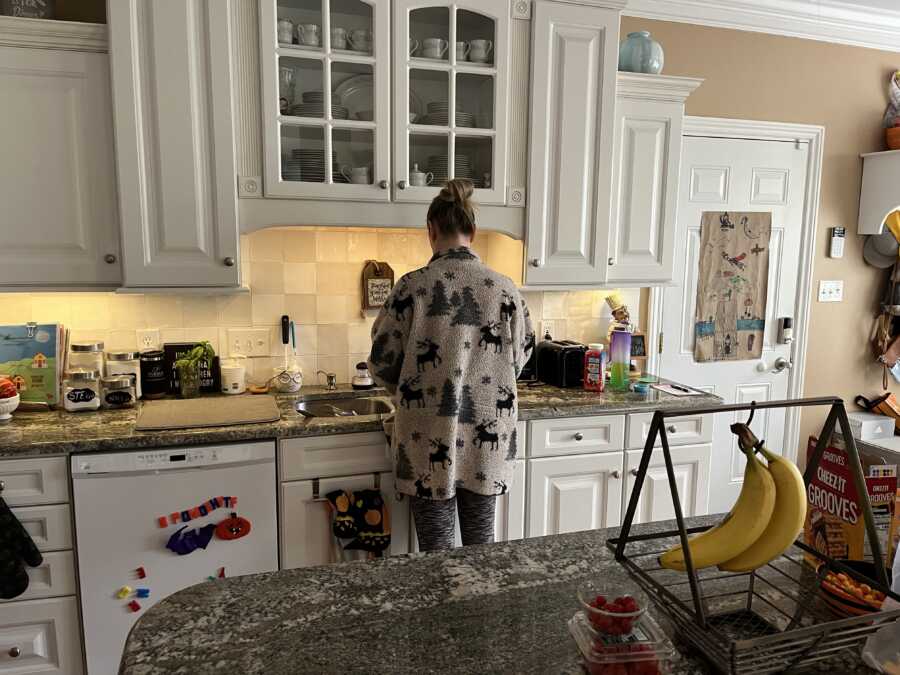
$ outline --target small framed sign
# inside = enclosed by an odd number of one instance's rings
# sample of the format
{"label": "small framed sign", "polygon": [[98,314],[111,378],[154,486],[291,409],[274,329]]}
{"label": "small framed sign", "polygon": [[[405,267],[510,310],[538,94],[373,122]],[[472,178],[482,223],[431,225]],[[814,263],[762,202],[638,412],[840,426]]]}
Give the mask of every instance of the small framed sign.
{"label": "small framed sign", "polygon": [[633,332],[631,340],[631,358],[635,359],[648,358],[645,334],[638,332]]}
{"label": "small framed sign", "polygon": [[0,0],[0,14],[10,16],[27,18],[48,19],[54,18],[55,10],[55,0]]}
{"label": "small framed sign", "polygon": [[362,274],[362,287],[363,309],[380,309],[388,298],[394,285],[394,271],[387,263],[370,260],[365,263]]}

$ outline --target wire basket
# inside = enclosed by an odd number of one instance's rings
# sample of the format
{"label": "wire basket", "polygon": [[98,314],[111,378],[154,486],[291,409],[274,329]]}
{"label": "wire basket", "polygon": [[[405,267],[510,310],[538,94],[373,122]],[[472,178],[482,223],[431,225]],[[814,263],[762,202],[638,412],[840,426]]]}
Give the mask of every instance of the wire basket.
{"label": "wire basket", "polygon": [[[620,536],[606,542],[624,567],[670,620],[684,639],[704,654],[718,671],[725,673],[769,673],[821,664],[846,654],[857,657],[864,641],[885,622],[900,618],[900,609],[874,612],[848,618],[837,618],[820,595],[820,579],[829,571],[841,572],[900,601],[888,587],[884,567],[876,565],[878,579],[872,579],[798,541],[786,553],[752,572],[733,573],[711,568],[695,570],[687,545],[687,535],[705,531],[708,527],[686,528],[681,510],[664,422],[669,417],[750,410],[752,419],[755,409],[825,405],[832,406],[804,477],[807,485],[832,437],[836,423],[840,425],[851,464],[851,474],[857,486],[873,560],[883,560],[856,447],[842,401],[836,397],[720,406],[701,410],[655,412]],[[659,533],[636,536],[630,533],[641,489],[657,437],[661,442],[678,529]],[[686,572],[661,568],[657,558],[678,542],[686,549]],[[625,553],[629,543],[641,544],[638,551]],[[806,554],[822,564],[811,565],[804,559]]]}

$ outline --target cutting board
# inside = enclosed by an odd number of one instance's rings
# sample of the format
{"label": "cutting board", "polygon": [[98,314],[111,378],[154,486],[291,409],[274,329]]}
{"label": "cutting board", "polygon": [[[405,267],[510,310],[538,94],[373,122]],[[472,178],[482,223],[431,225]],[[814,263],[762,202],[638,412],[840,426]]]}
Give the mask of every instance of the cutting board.
{"label": "cutting board", "polygon": [[148,401],[143,404],[139,412],[135,429],[141,431],[198,428],[272,422],[280,420],[280,412],[274,396],[224,396],[213,399],[206,398]]}

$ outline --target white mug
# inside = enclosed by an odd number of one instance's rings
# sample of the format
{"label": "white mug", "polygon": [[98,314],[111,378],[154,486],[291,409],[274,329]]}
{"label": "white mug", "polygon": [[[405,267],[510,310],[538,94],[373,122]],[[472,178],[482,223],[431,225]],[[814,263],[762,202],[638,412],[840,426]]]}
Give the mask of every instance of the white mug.
{"label": "white mug", "polygon": [[489,40],[483,40],[479,39],[470,41],[470,50],[469,57],[471,61],[484,63],[488,61],[490,53],[493,48],[493,43]]}
{"label": "white mug", "polygon": [[423,54],[426,58],[439,59],[443,57],[449,47],[449,43],[445,40],[440,38],[428,38],[423,41]]}
{"label": "white mug", "polygon": [[277,29],[278,41],[279,43],[292,44],[294,31],[294,25],[291,20],[282,18],[277,21]]}
{"label": "white mug", "polygon": [[348,41],[353,49],[359,51],[370,51],[372,46],[372,31],[363,29],[357,29],[351,31],[348,36]]}
{"label": "white mug", "polygon": [[433,173],[430,172],[426,173],[418,170],[418,165],[414,164],[413,168],[410,172],[409,176],[411,185],[416,186],[427,186],[431,184],[433,180]]}
{"label": "white mug", "polygon": [[466,61],[468,57],[469,53],[471,49],[471,45],[467,42],[463,41],[457,41],[456,44],[456,61]]}
{"label": "white mug", "polygon": [[335,27],[331,29],[331,45],[332,49],[347,49],[347,33],[346,29],[339,27]]}
{"label": "white mug", "polygon": [[356,184],[371,184],[369,166],[353,167],[348,171],[346,166],[342,166],[340,170],[342,175],[351,183]]}
{"label": "white mug", "polygon": [[413,56],[419,48],[419,41],[410,37],[409,42],[409,56]]}
{"label": "white mug", "polygon": [[298,24],[296,28],[298,40],[299,44],[307,46],[320,46],[320,26],[316,24]]}
{"label": "white mug", "polygon": [[220,367],[221,375],[221,388],[223,393],[233,395],[243,393],[246,389],[246,373],[244,365],[223,365]]}

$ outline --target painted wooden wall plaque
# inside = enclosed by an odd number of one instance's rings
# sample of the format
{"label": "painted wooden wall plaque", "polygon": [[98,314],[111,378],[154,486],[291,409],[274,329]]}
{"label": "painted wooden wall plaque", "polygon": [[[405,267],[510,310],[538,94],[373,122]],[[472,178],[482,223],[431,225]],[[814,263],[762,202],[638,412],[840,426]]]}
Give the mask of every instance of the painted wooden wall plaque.
{"label": "painted wooden wall plaque", "polygon": [[394,271],[387,263],[370,260],[365,263],[362,274],[362,285],[363,309],[380,309],[388,298],[394,285]]}

